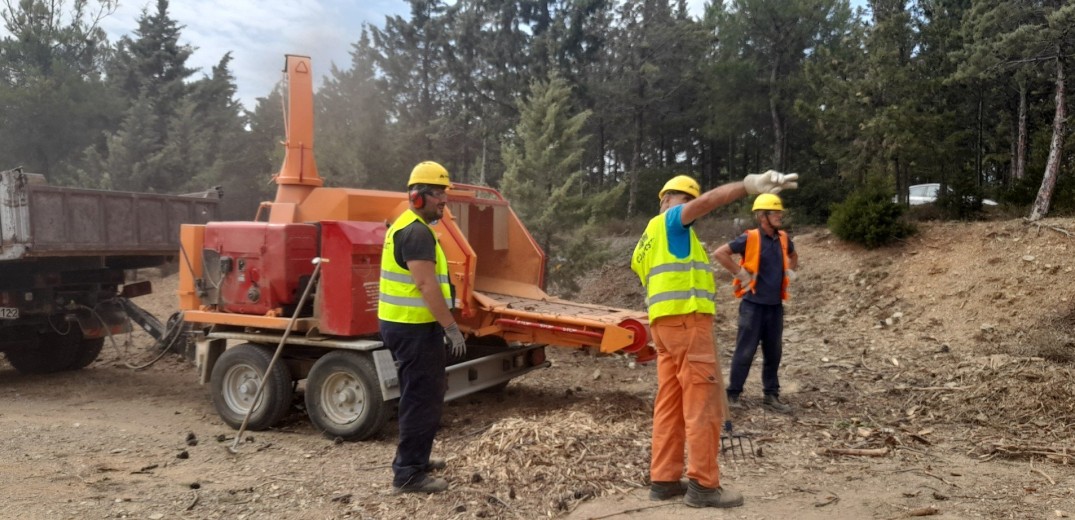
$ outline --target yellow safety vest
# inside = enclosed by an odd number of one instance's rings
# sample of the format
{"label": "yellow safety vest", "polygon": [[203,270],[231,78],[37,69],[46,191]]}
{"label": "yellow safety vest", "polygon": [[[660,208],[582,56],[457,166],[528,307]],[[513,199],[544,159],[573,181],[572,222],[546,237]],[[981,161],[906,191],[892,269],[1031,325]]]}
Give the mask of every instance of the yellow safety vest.
{"label": "yellow safety vest", "polygon": [[651,219],[632,256],[631,268],[639,277],[647,292],[646,301],[650,323],[661,317],[694,313],[715,314],[715,283],[708,255],[692,228],[690,232],[690,254],[684,259],[677,258],[670,252],[665,221],[666,217],[663,213]]}
{"label": "yellow safety vest", "polygon": [[[399,266],[395,260],[394,249],[396,232],[417,221],[429,227],[416,213],[408,209],[387,230],[382,256],[379,287],[378,318],[387,321],[402,323],[428,323],[436,321],[433,315],[426,305],[410,271]],[[435,238],[436,261],[435,272],[442,294],[449,309],[453,307],[446,257],[439,243]]]}
{"label": "yellow safety vest", "polygon": [[[760,229],[753,229],[746,232],[747,239],[744,252],[738,265],[752,274],[752,279],[748,287],[743,287],[738,277],[733,280],[733,289],[735,296],[740,298],[748,292],[756,293],[756,276],[760,267],[761,233]],[[786,272],[789,261],[788,254],[788,237],[785,231],[778,231],[782,254],[784,271]],[[788,289],[789,281],[786,275],[782,279],[781,300],[787,300],[789,296]]]}

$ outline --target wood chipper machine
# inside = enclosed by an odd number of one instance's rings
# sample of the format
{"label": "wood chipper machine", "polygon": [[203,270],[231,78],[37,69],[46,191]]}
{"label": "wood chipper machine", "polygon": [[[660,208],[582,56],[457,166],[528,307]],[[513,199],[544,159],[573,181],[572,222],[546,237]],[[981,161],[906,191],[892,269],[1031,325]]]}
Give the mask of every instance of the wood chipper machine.
{"label": "wood chipper machine", "polygon": [[[288,91],[286,154],[277,182],[276,200],[262,204],[254,221],[181,226],[184,266],[180,271],[179,302],[185,321],[199,331],[196,357],[202,383],[210,383],[213,403],[224,422],[238,429],[246,418],[249,430],[268,429],[288,412],[297,382],[305,380],[305,407],[314,426],[328,436],[348,440],[364,440],[380,431],[389,415],[389,403],[400,395],[395,362],[378,337],[377,310],[381,252],[387,226],[409,206],[405,193],[323,186],[313,155],[313,84],[310,58],[288,55],[285,69]],[[507,384],[510,379],[547,365],[545,346],[598,348],[602,353],[625,352],[643,362],[655,358],[645,313],[560,300],[542,292],[545,256],[506,201],[495,189],[457,183],[449,193],[448,211],[433,228],[447,256],[455,298],[454,314],[468,341],[467,356],[449,365],[447,400]],[[279,345],[279,362],[270,364]],[[312,296],[300,307],[303,293]]]}

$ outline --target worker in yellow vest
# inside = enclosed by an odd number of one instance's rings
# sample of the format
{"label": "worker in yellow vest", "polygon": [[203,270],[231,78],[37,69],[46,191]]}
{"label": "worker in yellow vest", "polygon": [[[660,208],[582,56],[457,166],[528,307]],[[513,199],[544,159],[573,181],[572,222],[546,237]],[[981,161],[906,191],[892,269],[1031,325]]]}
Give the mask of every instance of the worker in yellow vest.
{"label": "worker in yellow vest", "polygon": [[[697,181],[686,175],[677,176],[668,181],[659,193],[661,213],[649,222],[632,255],[631,268],[638,275],[645,290],[651,332],[657,348],[658,389],[654,409],[650,479],[652,500],[664,500],[679,496],[691,507],[735,507],[743,504],[743,494],[720,486],[718,458],[722,420],[721,373],[713,342],[713,325],[715,285],[709,257],[691,225],[713,210],[750,194],[773,193],[797,187],[798,174],[784,174],[770,170],[761,174],[747,175],[742,181],[729,183],[703,193]],[[687,454],[686,482],[681,481],[684,471],[684,448]]]}
{"label": "worker in yellow vest", "polygon": [[447,190],[451,188],[448,171],[438,163],[426,160],[413,169],[408,181],[409,208],[387,230],[382,254],[378,309],[379,327],[382,340],[395,359],[399,372],[400,397],[398,407],[399,442],[393,464],[393,491],[434,493],[448,489],[447,480],[429,475],[429,471],[445,468],[444,460],[430,458],[433,442],[441,420],[446,386],[447,342],[453,356],[462,357],[466,351],[465,340],[452,314],[453,298],[445,255],[431,227],[443,217],[447,201]]}
{"label": "worker in yellow vest", "polygon": [[[734,276],[733,286],[736,296],[740,298],[737,340],[731,366],[727,396],[730,408],[744,408],[740,397],[754,357],[760,343],[763,357],[762,378],[764,397],[763,406],[778,413],[791,413],[792,407],[781,399],[778,372],[782,356],[782,342],[784,315],[782,302],[788,299],[788,286],[798,266],[798,256],[788,234],[781,229],[784,205],[776,194],[761,194],[755,200],[752,208],[759,227],[747,231],[732,241],[719,247],[712,256]],[[740,255],[740,261],[735,263],[732,254]]]}

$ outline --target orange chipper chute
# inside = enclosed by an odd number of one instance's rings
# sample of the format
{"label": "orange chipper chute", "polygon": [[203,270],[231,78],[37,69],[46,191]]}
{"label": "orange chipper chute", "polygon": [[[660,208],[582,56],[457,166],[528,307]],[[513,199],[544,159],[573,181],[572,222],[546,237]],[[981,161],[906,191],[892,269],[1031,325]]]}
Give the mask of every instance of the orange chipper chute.
{"label": "orange chipper chute", "polygon": [[314,140],[313,117],[313,83],[311,61],[308,56],[286,55],[285,70],[287,85],[289,91],[286,124],[285,159],[280,171],[274,178],[278,186],[275,200],[270,205],[269,221],[276,223],[289,223],[297,221],[297,208],[315,188],[323,186],[323,181],[319,176],[313,151]]}

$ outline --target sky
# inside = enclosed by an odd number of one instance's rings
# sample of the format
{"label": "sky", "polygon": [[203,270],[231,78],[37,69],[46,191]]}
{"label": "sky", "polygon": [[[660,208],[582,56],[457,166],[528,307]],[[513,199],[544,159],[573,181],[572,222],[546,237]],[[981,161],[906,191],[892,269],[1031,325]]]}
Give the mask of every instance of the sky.
{"label": "sky", "polygon": [[[249,111],[254,109],[257,97],[265,97],[282,77],[285,53],[311,56],[316,82],[328,74],[332,63],[343,69],[349,68],[351,45],[359,40],[363,22],[382,28],[386,16],[399,15],[409,19],[409,4],[402,0],[170,0],[168,15],[181,26],[180,43],[196,47],[187,65],[200,70],[194,77],[210,74],[212,69],[228,51],[233,54],[229,67],[236,79],[238,98]],[[144,8],[152,14],[156,11],[156,0],[121,0],[118,10],[100,23],[114,43],[121,35],[133,33]]]}

